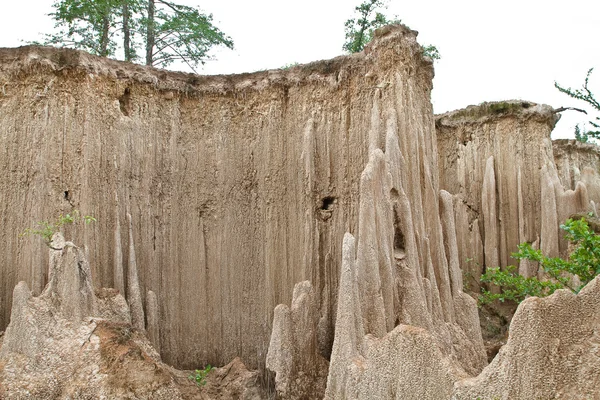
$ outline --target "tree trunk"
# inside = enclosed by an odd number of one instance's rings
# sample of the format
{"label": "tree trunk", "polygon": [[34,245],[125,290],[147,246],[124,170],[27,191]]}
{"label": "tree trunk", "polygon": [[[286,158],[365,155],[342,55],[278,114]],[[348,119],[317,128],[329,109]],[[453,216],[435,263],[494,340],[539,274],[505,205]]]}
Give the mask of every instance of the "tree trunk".
{"label": "tree trunk", "polygon": [[128,4],[126,0],[124,0],[122,8],[123,18],[123,28],[124,44],[123,42],[124,50],[124,56],[126,62],[131,62],[133,58],[131,47],[131,35],[129,23],[130,19],[130,13]]}
{"label": "tree trunk", "polygon": [[146,43],[146,65],[153,66],[153,52],[155,44],[155,0],[148,0],[148,19]]}
{"label": "tree trunk", "polygon": [[103,18],[102,23],[102,29],[100,43],[100,48],[99,55],[103,57],[107,57],[109,55],[108,52],[109,37],[110,21],[109,15],[105,15]]}

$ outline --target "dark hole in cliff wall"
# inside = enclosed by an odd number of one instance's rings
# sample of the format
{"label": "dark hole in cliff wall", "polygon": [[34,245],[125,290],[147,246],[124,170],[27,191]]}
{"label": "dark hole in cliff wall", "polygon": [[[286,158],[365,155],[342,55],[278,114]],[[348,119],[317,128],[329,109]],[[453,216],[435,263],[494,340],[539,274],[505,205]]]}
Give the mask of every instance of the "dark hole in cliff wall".
{"label": "dark hole in cliff wall", "polygon": [[334,196],[326,196],[321,199],[318,209],[318,214],[319,218],[323,221],[328,221],[332,217],[333,211],[337,202],[337,198]]}
{"label": "dark hole in cliff wall", "polygon": [[337,199],[335,197],[331,196],[326,196],[328,197],[324,197],[321,202],[321,210],[329,210],[329,211],[333,210],[334,205],[337,201]]}
{"label": "dark hole in cliff wall", "polygon": [[63,197],[66,202],[72,207],[75,207],[73,199],[73,193],[69,190],[68,189],[63,192]]}
{"label": "dark hole in cliff wall", "polygon": [[124,94],[120,97],[119,98],[120,109],[124,116],[130,116],[130,112],[131,108],[130,105],[131,91],[129,87],[125,89]]}
{"label": "dark hole in cliff wall", "polygon": [[405,252],[405,237],[402,231],[402,222],[399,214],[398,207],[397,203],[395,203],[393,208],[394,218],[394,255],[400,258],[404,256]]}

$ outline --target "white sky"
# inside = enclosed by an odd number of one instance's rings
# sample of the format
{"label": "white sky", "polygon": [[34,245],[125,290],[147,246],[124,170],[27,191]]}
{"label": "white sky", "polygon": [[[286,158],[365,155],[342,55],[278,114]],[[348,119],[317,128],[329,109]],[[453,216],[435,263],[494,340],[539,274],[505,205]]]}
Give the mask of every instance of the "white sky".
{"label": "white sky", "polygon": [[[507,0],[497,1],[473,0],[416,0],[408,1],[390,0],[387,14],[391,17],[396,15],[411,28],[420,31],[419,43],[436,45],[443,58],[435,63],[436,74],[432,99],[435,113],[439,113],[489,101],[520,99],[558,106],[582,106],[556,90],[553,86],[555,80],[565,86],[580,87],[589,67],[597,67],[590,84],[600,98],[600,0]],[[302,63],[339,56],[344,39],[344,21],[353,16],[353,9],[363,0],[306,0],[296,1],[274,0],[179,0],[181,4],[198,5],[206,12],[213,14],[217,26],[235,40],[235,50],[216,51],[217,61],[210,61],[200,72],[210,74],[248,72],[262,69],[277,68],[295,62]],[[0,47],[22,46],[21,40],[40,40],[41,34],[52,30],[53,22],[46,14],[52,11],[53,0],[0,0]],[[552,137],[571,137],[575,123],[587,120],[584,114],[566,112]]]}

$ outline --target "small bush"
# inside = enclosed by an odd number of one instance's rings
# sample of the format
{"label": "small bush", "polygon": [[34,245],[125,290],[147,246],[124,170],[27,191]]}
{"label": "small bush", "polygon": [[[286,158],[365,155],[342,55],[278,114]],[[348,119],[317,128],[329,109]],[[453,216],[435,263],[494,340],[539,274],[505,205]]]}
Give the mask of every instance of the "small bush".
{"label": "small bush", "polygon": [[423,54],[425,57],[429,57],[433,60],[440,60],[441,58],[439,51],[436,46],[432,45],[424,45],[423,47],[422,45]]}
{"label": "small bush", "polygon": [[[591,229],[585,219],[584,217],[579,220],[568,219],[561,227],[565,232],[565,238],[576,246],[567,260],[556,257],[545,257],[539,249],[535,249],[528,243],[523,243],[518,246],[519,251],[512,254],[513,258],[522,259],[538,262],[550,278],[542,281],[536,277],[526,278],[518,274],[516,266],[509,266],[503,271],[498,268],[490,268],[481,277],[481,281],[501,288],[501,293],[496,293],[483,289],[479,301],[480,306],[496,300],[503,302],[509,299],[518,303],[531,296],[543,297],[552,294],[555,290],[565,288],[577,293],[588,283],[600,273],[600,236]],[[578,281],[573,279],[574,276],[578,277]]]}
{"label": "small bush", "polygon": [[92,222],[97,222],[94,217],[87,215],[82,216],[78,210],[77,210],[65,215],[60,215],[55,221],[40,221],[36,222],[37,228],[26,228],[20,235],[21,237],[33,235],[39,236],[45,241],[46,245],[50,247],[54,233],[59,232],[63,226],[68,224],[85,223],[86,225]]}
{"label": "small bush", "polygon": [[213,369],[211,365],[209,364],[203,369],[197,370],[196,369],[194,374],[189,376],[189,379],[195,381],[195,382],[198,386],[202,386],[206,385],[206,379],[211,370]]}
{"label": "small bush", "polygon": [[286,64],[279,68],[281,70],[286,71],[291,69],[295,67],[300,65],[300,63],[298,62],[294,62]]}

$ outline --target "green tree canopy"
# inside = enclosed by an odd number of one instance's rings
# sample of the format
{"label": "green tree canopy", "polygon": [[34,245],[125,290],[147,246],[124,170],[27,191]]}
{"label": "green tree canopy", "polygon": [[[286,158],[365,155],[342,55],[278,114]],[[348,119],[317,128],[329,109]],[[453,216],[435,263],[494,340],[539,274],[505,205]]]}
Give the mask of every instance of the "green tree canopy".
{"label": "green tree canopy", "polygon": [[351,53],[356,53],[362,51],[367,43],[371,41],[374,31],[378,28],[389,24],[402,22],[398,19],[388,20],[386,16],[377,10],[386,8],[385,0],[366,0],[354,9],[358,15],[354,18],[348,19],[345,23],[345,33],[346,41],[343,46],[343,50],[347,51]]}
{"label": "green tree canopy", "polygon": [[55,33],[46,35],[44,44],[53,45],[62,45],[84,50],[97,55],[106,57],[114,55],[116,44],[114,38],[119,28],[117,21],[119,10],[119,0],[62,0],[52,4],[55,11],[49,14],[56,22],[55,27],[58,31]]}
{"label": "green tree canopy", "polygon": [[198,8],[178,4],[164,0],[59,0],[53,4],[54,11],[50,15],[55,21],[56,33],[46,35],[43,44],[66,46],[84,50],[100,56],[114,56],[119,47],[123,47],[123,59],[127,61],[139,61],[138,53],[140,49],[145,49],[145,64],[165,67],[178,60],[185,62],[192,68],[209,58],[209,52],[213,47],[221,45],[233,49],[233,40],[214,26],[212,20],[212,15],[202,13]]}
{"label": "green tree canopy", "polygon": [[[381,11],[387,7],[386,0],[365,0],[359,6],[355,7],[356,17],[349,19],[345,22],[345,36],[346,40],[343,46],[343,50],[352,53],[360,52],[364,49],[365,45],[371,41],[375,30],[386,25],[393,24],[400,24],[401,20],[396,17],[392,19],[388,19]],[[438,49],[433,45],[422,46],[423,55],[436,60],[440,59],[440,55]]]}
{"label": "green tree canopy", "polygon": [[148,11],[142,21],[142,25],[146,27],[145,37],[146,47],[146,65],[159,65],[165,67],[177,60],[183,61],[192,67],[204,62],[208,57],[208,53],[212,47],[220,45],[233,49],[233,41],[216,27],[212,24],[212,15],[202,14],[199,9],[162,0],[148,0]]}

